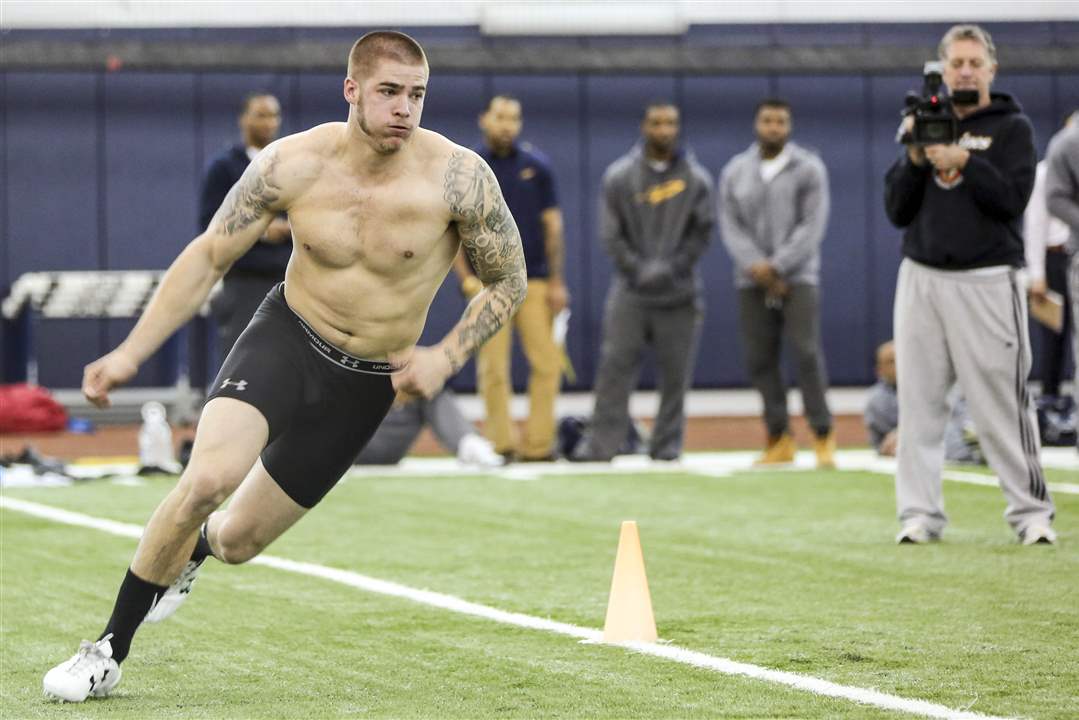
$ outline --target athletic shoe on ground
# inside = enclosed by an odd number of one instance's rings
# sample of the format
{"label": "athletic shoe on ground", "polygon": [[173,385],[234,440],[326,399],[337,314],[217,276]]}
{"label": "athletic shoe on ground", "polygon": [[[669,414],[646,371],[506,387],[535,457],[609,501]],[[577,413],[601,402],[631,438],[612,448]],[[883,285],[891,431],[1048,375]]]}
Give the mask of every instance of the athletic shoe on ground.
{"label": "athletic shoe on ground", "polygon": [[787,464],[794,462],[797,446],[792,436],[788,432],[779,436],[771,438],[764,452],[755,462],[756,466]]}
{"label": "athletic shoe on ground", "polygon": [[185,566],[180,575],[150,609],[145,617],[144,621],[150,623],[156,623],[164,620],[171,616],[187,598],[198,575],[199,569],[205,559],[197,561],[189,561]]}
{"label": "athletic shoe on ground", "polygon": [[925,544],[939,540],[939,534],[930,532],[925,526],[917,523],[911,523],[903,527],[896,537],[897,544]]}
{"label": "athletic shoe on ground", "polygon": [[463,437],[459,444],[457,454],[458,461],[462,464],[482,468],[491,468],[500,467],[506,463],[505,458],[494,450],[493,445],[486,439],[474,433],[470,433]]}
{"label": "athletic shoe on ground", "polygon": [[1023,545],[1046,544],[1055,544],[1057,539],[1057,534],[1051,527],[1041,524],[1031,524],[1024,529],[1019,536]]}
{"label": "athletic shoe on ground", "polygon": [[88,641],[82,641],[78,652],[70,659],[53,668],[44,676],[43,683],[44,694],[47,698],[70,702],[83,702],[88,696],[101,697],[107,696],[120,680],[121,674],[120,666],[113,660],[109,634],[95,643]]}
{"label": "athletic shoe on ground", "polygon": [[836,442],[833,430],[824,436],[815,438],[814,443],[814,448],[818,469],[825,470],[836,469],[836,464],[835,460]]}

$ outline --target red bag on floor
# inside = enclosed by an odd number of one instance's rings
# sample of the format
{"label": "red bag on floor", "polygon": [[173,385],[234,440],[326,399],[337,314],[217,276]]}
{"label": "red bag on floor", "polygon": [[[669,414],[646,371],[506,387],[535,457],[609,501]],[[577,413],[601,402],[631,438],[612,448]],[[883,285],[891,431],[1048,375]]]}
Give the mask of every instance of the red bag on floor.
{"label": "red bag on floor", "polygon": [[65,408],[57,402],[45,388],[35,385],[21,384],[0,385],[0,433],[25,433],[63,430],[67,424],[67,414]]}

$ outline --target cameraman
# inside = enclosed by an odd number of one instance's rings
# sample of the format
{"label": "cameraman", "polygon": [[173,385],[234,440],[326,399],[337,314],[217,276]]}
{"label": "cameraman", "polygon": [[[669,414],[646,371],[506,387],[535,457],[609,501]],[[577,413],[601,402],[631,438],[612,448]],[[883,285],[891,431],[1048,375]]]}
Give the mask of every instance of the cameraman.
{"label": "cameraman", "polygon": [[[989,92],[997,70],[995,47],[988,33],[976,25],[956,25],[945,33],[938,50],[958,127],[958,142],[925,146],[909,145],[886,175],[885,204],[890,221],[905,230],[894,312],[900,423],[896,483],[898,514],[902,526],[897,542],[922,543],[938,539],[947,522],[942,499],[943,438],[949,415],[947,391],[957,379],[980,434],[982,447],[1007,499],[1005,517],[1024,544],[1056,542],[1051,526],[1054,510],[1042,472],[1037,424],[1026,384],[1031,362],[1027,323],[1026,294],[1018,274],[1025,256],[1019,224],[1034,182],[1036,156],[1030,122],[1010,95]],[[915,119],[908,116],[903,125],[911,131]]]}

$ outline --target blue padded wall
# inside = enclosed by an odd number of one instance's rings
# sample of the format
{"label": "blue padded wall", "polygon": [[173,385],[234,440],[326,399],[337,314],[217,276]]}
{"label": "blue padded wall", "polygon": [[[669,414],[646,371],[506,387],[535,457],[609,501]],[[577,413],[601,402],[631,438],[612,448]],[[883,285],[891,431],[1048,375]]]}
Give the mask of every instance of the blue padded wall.
{"label": "blue padded wall", "polygon": [[[693,77],[683,79],[681,85],[683,115],[682,130],[684,140],[710,174],[718,189],[718,176],[723,166],[736,154],[745,150],[753,140],[754,110],[759,100],[773,93],[768,77]],[[745,380],[738,328],[737,299],[733,282],[733,265],[717,231],[714,235],[711,246],[702,257],[700,268],[705,287],[706,311],[700,351],[697,359],[695,381],[708,386],[729,386],[742,384]]]}
{"label": "blue padded wall", "polygon": [[[102,188],[99,170],[100,92],[100,77],[92,74],[50,74],[8,73],[5,82],[6,148],[3,182],[8,205],[3,233],[5,263],[0,281],[6,289],[21,273],[43,269],[69,270],[102,268],[102,238],[100,234]],[[98,355],[104,346],[102,324],[96,322],[48,321],[35,324],[33,339],[42,382],[77,386],[84,364]],[[25,367],[5,368],[5,374],[20,377]]]}
{"label": "blue padded wall", "polygon": [[[592,340],[591,348],[576,369],[584,377],[593,379],[598,361],[604,302],[612,271],[610,261],[598,235],[597,218],[602,177],[608,166],[631,149],[640,136],[640,124],[644,106],[653,99],[669,99],[677,102],[675,77],[643,75],[630,77],[618,76],[589,76],[584,81],[585,102],[580,120],[586,141],[583,178],[590,201],[586,206],[583,227],[583,237],[587,238],[582,263],[587,269],[589,282],[585,292],[580,294],[577,303],[590,311],[576,320],[587,337]],[[650,360],[645,364],[642,378],[650,387],[654,382],[654,368]]]}
{"label": "blue padded wall", "polygon": [[[598,355],[603,303],[612,269],[595,231],[600,179],[607,166],[637,142],[642,106],[652,98],[671,98],[683,107],[683,138],[714,178],[728,158],[751,144],[753,107],[763,96],[782,95],[794,105],[794,140],[819,151],[829,170],[833,201],[822,261],[823,332],[831,381],[837,385],[871,383],[873,348],[891,335],[893,298],[901,235],[883,216],[882,178],[899,151],[893,138],[904,93],[921,85],[916,72],[890,75],[811,76],[541,75],[440,74],[434,67],[423,125],[469,147],[479,143],[477,117],[490,94],[503,91],[522,99],[525,121],[523,136],[551,159],[566,224],[566,276],[574,300],[569,346],[581,390],[592,386]],[[283,102],[283,134],[346,118],[348,107],[342,97],[342,73],[121,73],[0,73],[0,295],[20,273],[34,270],[164,267],[196,233],[197,185],[209,159],[237,139],[236,114],[240,98],[250,90],[270,90]],[[678,43],[700,46],[752,46],[932,43],[947,27],[941,23],[878,25],[852,23],[829,25],[772,24],[693,27]],[[730,261],[717,235],[702,260],[707,302],[705,326],[695,374],[696,387],[745,386]],[[36,323],[34,339],[44,385],[77,386],[83,364],[116,343],[131,322],[48,321]],[[1079,108],[1079,73],[1012,75],[1003,67],[996,88],[1016,95],[1033,120],[1040,154],[1066,111]],[[364,28],[265,30],[117,31],[116,37],[250,41],[280,38],[340,39],[343,63],[348,46]],[[999,46],[1035,46],[1079,40],[1079,23],[1009,23],[988,25]],[[455,323],[465,305],[451,275],[432,306],[424,342],[435,341]],[[139,383],[169,383],[176,353],[166,352],[140,374]],[[421,42],[478,38],[477,28],[415,28]],[[4,381],[20,378],[24,369],[14,360],[12,327],[6,323],[1,337]],[[27,37],[99,38],[97,31],[23,34]],[[523,355],[515,348],[514,383],[523,389],[526,376]],[[460,390],[475,387],[471,366],[453,381]],[[579,39],[579,43],[599,46],[624,42],[624,38]],[[654,369],[646,362],[643,383],[652,385]],[[667,39],[642,37],[634,42],[662,45]]]}
{"label": "blue padded wall", "polygon": [[821,286],[822,335],[831,383],[839,385],[857,384],[872,369],[857,360],[864,358],[868,349],[869,319],[865,300],[869,295],[867,263],[870,238],[865,235],[870,189],[864,185],[863,164],[867,124],[864,110],[867,80],[860,77],[810,77],[778,79],[777,94],[792,103],[793,138],[820,155],[828,171],[831,197],[831,207],[828,226],[821,248]]}
{"label": "blue padded wall", "polygon": [[[565,281],[571,295],[571,321],[566,347],[577,373],[593,352],[593,340],[586,332],[581,320],[585,314],[579,311],[589,283],[588,271],[581,259],[590,240],[582,228],[583,217],[593,210],[584,204],[588,194],[583,185],[584,160],[583,141],[580,131],[567,131],[565,120],[566,116],[577,118],[581,116],[582,82],[578,76],[496,76],[491,79],[489,94],[502,93],[516,97],[521,103],[525,120],[521,140],[531,144],[548,158],[552,166],[559,203],[564,218],[565,264]],[[527,363],[519,343],[515,342],[512,363],[514,383],[521,388],[527,381]],[[481,141],[477,126],[473,125],[474,144]],[[578,384],[570,387],[582,387],[579,377]]]}

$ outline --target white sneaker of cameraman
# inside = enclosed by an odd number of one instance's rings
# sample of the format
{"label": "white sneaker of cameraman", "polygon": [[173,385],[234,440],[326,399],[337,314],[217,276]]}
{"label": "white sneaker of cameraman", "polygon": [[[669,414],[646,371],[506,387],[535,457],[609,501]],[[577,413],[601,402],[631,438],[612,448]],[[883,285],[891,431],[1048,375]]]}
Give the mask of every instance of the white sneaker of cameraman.
{"label": "white sneaker of cameraman", "polygon": [[482,468],[493,468],[500,467],[505,463],[505,459],[495,451],[493,445],[486,439],[474,433],[469,433],[460,441],[457,452],[457,460],[464,465]]}
{"label": "white sneaker of cameraman", "polygon": [[88,696],[101,697],[107,696],[120,680],[121,674],[120,666],[113,660],[109,634],[97,642],[82,641],[79,650],[73,657],[50,670],[45,676],[43,682],[44,693],[47,698],[70,702],[83,702]]}

